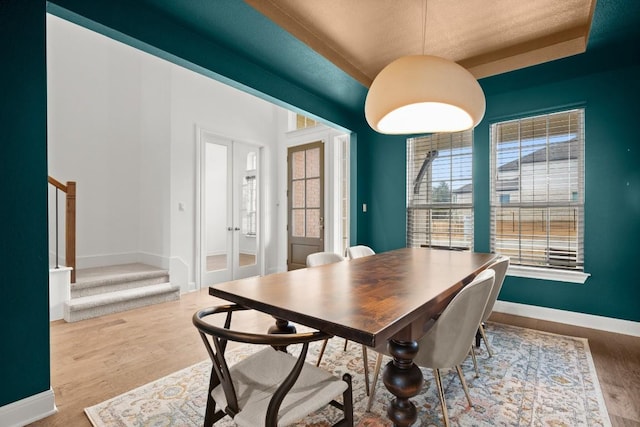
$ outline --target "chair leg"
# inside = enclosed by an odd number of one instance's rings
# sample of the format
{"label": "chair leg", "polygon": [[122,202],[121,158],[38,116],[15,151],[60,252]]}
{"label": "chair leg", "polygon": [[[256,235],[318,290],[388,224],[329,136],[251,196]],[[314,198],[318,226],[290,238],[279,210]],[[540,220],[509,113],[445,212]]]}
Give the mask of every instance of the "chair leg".
{"label": "chair leg", "polygon": [[448,411],[447,410],[445,397],[441,379],[439,369],[434,369],[434,375],[441,403],[443,414],[443,418],[445,427],[449,427]]}
{"label": "chair leg", "polygon": [[371,385],[371,389],[368,401],[365,412],[369,412],[371,408],[375,394],[375,391],[377,382],[383,359],[383,355],[380,353],[378,353],[374,370],[374,374],[373,381]]}
{"label": "chair leg", "polygon": [[480,324],[479,329],[483,339],[487,348],[487,351],[489,355],[489,357],[492,357],[492,352],[485,333],[484,328],[482,324]]}
{"label": "chair leg", "polygon": [[319,366],[321,362],[322,358],[328,342],[328,339],[325,339],[322,345],[318,358],[316,365],[317,366]]}
{"label": "chair leg", "polygon": [[343,393],[343,401],[344,423],[339,424],[347,427],[353,427],[354,423],[353,410],[352,385],[352,380],[350,374],[344,374],[343,379],[348,385],[347,389]]}
{"label": "chair leg", "polygon": [[476,357],[475,352],[473,348],[473,343],[470,349],[470,353],[472,357],[472,359],[475,371],[475,377],[478,378],[479,378],[479,371]]}
{"label": "chair leg", "polygon": [[456,369],[461,382],[463,387],[464,392],[469,403],[470,407],[473,407],[473,404],[471,400],[466,382],[461,368],[460,365],[456,365]]}
{"label": "chair leg", "polygon": [[366,395],[369,396],[370,394],[369,370],[368,366],[368,362],[367,347],[364,345],[362,345],[362,350],[364,369],[365,383],[365,387]]}

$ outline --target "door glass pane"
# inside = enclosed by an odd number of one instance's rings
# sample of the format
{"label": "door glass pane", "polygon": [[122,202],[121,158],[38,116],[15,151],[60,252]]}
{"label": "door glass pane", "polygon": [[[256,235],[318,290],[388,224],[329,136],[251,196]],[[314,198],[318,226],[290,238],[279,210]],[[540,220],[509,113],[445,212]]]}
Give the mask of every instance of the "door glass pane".
{"label": "door glass pane", "polygon": [[[239,267],[255,265],[257,260],[256,256],[257,252],[257,235],[258,231],[257,222],[257,207],[258,185],[257,162],[257,152],[251,151],[246,154],[245,158],[240,161],[238,167],[245,166],[242,187],[242,204],[240,213],[242,234],[239,237],[239,254],[238,261]],[[242,148],[238,147],[239,151]]]}
{"label": "door glass pane", "polygon": [[314,238],[320,238],[320,209],[306,209],[306,218],[307,222],[306,227],[306,233],[307,237]]}
{"label": "door glass pane", "polygon": [[292,235],[295,237],[305,237],[305,209],[293,209],[292,212]]}
{"label": "door glass pane", "polygon": [[310,179],[306,181],[307,185],[306,186],[306,191],[307,199],[306,208],[320,208],[320,181],[319,177],[314,179]]}
{"label": "door glass pane", "polygon": [[292,168],[292,179],[301,179],[305,177],[305,155],[304,151],[302,151],[293,153]]}
{"label": "door glass pane", "polygon": [[305,183],[304,179],[299,181],[294,181],[292,184],[292,208],[305,208]]}
{"label": "door glass pane", "polygon": [[314,148],[312,149],[306,150],[306,178],[320,177],[320,148]]}
{"label": "door glass pane", "polygon": [[207,143],[205,151],[206,160],[205,175],[205,192],[206,214],[205,251],[207,271],[213,271],[224,270],[228,268],[227,251],[227,227],[228,221],[226,208],[220,208],[227,205],[228,193],[227,146],[211,143]]}

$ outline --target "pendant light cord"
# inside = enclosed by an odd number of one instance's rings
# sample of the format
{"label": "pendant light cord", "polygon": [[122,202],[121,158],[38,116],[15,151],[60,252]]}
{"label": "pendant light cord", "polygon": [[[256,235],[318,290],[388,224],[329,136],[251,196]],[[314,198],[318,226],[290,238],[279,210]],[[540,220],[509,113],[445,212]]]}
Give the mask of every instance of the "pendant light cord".
{"label": "pendant light cord", "polygon": [[424,0],[423,5],[423,38],[422,55],[425,55],[426,47],[426,30],[427,10],[427,0]]}

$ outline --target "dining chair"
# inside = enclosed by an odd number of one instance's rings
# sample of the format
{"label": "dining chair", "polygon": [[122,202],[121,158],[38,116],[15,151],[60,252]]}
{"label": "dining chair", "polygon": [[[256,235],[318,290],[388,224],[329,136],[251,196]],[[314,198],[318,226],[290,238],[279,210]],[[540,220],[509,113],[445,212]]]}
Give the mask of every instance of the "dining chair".
{"label": "dining chair", "polygon": [[[314,267],[337,262],[344,261],[344,257],[334,252],[316,252],[308,255],[306,261],[307,267]],[[367,395],[369,395],[370,391],[369,375],[367,350],[366,346],[362,345],[362,349],[365,380],[365,390]],[[328,343],[328,339],[324,341],[320,350],[316,365],[319,366]],[[347,344],[348,340],[345,340],[345,351]]]}
{"label": "dining chair", "polygon": [[492,351],[486,337],[484,326],[484,324],[488,319],[492,312],[503,284],[510,261],[510,257],[502,256],[488,267],[495,272],[495,280],[479,326],[479,330],[482,338],[485,344],[490,358],[492,355]]}
{"label": "dining chair", "polygon": [[[418,351],[413,361],[417,366],[433,369],[434,375],[443,413],[444,425],[448,427],[449,423],[447,408],[440,373],[441,369],[455,368],[460,379],[466,397],[471,407],[473,406],[460,365],[469,354],[469,345],[476,332],[488,300],[495,278],[495,272],[491,269],[485,269],[471,283],[467,285],[456,295],[432,324],[426,333],[418,342]],[[380,367],[377,366],[372,384],[372,388],[366,410],[370,410],[375,394],[375,389]]]}
{"label": "dining chair", "polygon": [[347,248],[347,258],[352,259],[359,258],[368,256],[376,254],[374,250],[368,246],[362,245],[350,246],[352,247]]}
{"label": "dining chair", "polygon": [[[493,310],[496,301],[501,289],[509,264],[510,259],[502,255],[498,260],[491,264],[488,268],[494,270],[495,274],[494,284],[484,312],[475,337],[476,345],[478,348],[480,345],[480,339],[484,340],[489,357],[492,357],[492,351],[485,335],[484,324],[488,319]],[[477,360],[473,344],[473,342],[470,348],[476,379],[480,376]]]}
{"label": "dining chair", "polygon": [[[353,410],[351,376],[345,373],[341,380],[322,368],[305,363],[309,343],[326,339],[331,335],[319,331],[288,334],[261,334],[231,329],[233,313],[248,309],[234,304],[229,304],[199,310],[193,316],[192,320],[204,343],[212,362],[212,366],[205,415],[204,427],[209,427],[226,416],[231,417],[236,425],[243,427],[265,426],[272,427],[290,425],[329,404],[343,411],[343,417],[334,427],[353,426]],[[239,342],[264,347],[230,367],[224,354],[229,342]],[[284,351],[277,350],[273,347],[284,348],[291,345],[301,346],[299,354],[295,356]],[[334,399],[342,394],[342,403]]]}
{"label": "dining chair", "polygon": [[336,253],[332,252],[316,252],[308,255],[306,259],[306,266],[311,267],[323,265],[342,261],[346,258]]}

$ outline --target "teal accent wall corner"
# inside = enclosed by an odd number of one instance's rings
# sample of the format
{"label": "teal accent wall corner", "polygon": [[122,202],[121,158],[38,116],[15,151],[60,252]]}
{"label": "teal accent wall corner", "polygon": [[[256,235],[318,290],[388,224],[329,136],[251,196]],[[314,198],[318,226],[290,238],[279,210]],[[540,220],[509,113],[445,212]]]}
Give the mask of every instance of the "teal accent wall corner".
{"label": "teal accent wall corner", "polygon": [[[640,257],[640,248],[636,242],[640,233],[640,148],[637,135],[637,122],[640,112],[638,101],[640,97],[640,54],[631,60],[629,55],[615,56],[620,47],[608,47],[594,52],[482,80],[487,100],[487,114],[474,131],[474,250],[490,251],[489,166],[490,153],[489,126],[496,121],[583,105],[586,109],[585,186],[585,271],[592,276],[583,284],[521,278],[508,276],[500,295],[500,300],[640,322],[640,289],[637,285],[635,264]],[[360,156],[359,181],[367,182],[369,187],[358,196],[369,199],[371,210],[367,217],[366,236],[360,236],[380,251],[405,246],[405,191],[406,174],[404,138],[368,134],[360,139],[360,150],[367,153]]]}
{"label": "teal accent wall corner", "polygon": [[363,213],[361,209],[358,214],[362,220],[360,242],[369,245],[377,252],[381,252],[399,248],[406,246],[406,136],[392,136],[379,134],[368,127],[361,128],[359,136],[359,182],[363,184],[358,193],[361,208],[362,203],[367,203],[367,212]]}
{"label": "teal accent wall corner", "polygon": [[[475,131],[474,173],[475,182],[475,243],[477,251],[489,249],[488,168],[488,127],[492,120],[581,103],[586,106],[586,142],[585,269],[592,276],[582,285],[508,277],[500,297],[504,300],[640,322],[640,293],[635,266],[640,253],[636,240],[640,233],[640,145],[637,137],[640,91],[640,43],[629,46],[602,47],[597,51],[480,81],[487,94],[487,116]],[[1,0],[0,7],[0,52],[3,62],[0,71],[1,94],[0,119],[4,137],[0,145],[0,177],[8,203],[3,208],[1,254],[4,270],[0,308],[5,318],[1,337],[3,345],[0,368],[0,407],[50,389],[48,295],[46,99],[46,0]],[[379,252],[406,246],[406,193],[405,137],[378,135],[365,124],[361,103],[367,90],[347,79],[328,83],[324,90],[345,95],[339,102],[308,82],[308,76],[290,76],[235,48],[231,39],[221,44],[141,3],[122,0],[51,0],[51,8],[81,20],[86,26],[159,56],[288,107],[319,117],[355,132],[354,168],[351,236],[359,243],[368,244]],[[246,8],[243,2],[225,1],[230,16],[233,8]],[[268,34],[282,38],[282,32],[267,28]],[[265,25],[255,13],[251,17],[257,25]],[[290,61],[296,52],[288,52],[285,59]],[[368,204],[368,212],[362,213],[362,203]]]}
{"label": "teal accent wall corner", "polygon": [[[514,302],[640,322],[640,289],[637,285],[635,263],[640,257],[640,249],[634,236],[640,236],[640,149],[637,136],[637,118],[640,112],[637,101],[640,96],[640,65],[625,65],[605,71],[595,66],[596,72],[563,79],[563,68],[569,61],[557,64],[559,77],[556,81],[487,96],[487,117],[475,132],[476,152],[475,174],[482,186],[476,196],[476,247],[480,250],[489,249],[489,213],[488,182],[484,181],[489,177],[489,125],[505,117],[524,116],[582,105],[585,109],[585,177],[584,271],[591,275],[584,284],[579,284],[509,277],[505,281],[500,299]],[[552,63],[543,68],[550,70]]]}
{"label": "teal accent wall corner", "polygon": [[50,389],[47,217],[46,113],[45,0],[3,0],[0,5],[0,55],[2,62],[0,69],[0,91],[2,98],[0,105],[0,127],[3,131],[0,146],[0,180],[3,189],[2,228],[0,243],[0,256],[3,274],[1,285],[0,311],[3,317],[0,339],[2,346],[0,353],[0,407]]}

